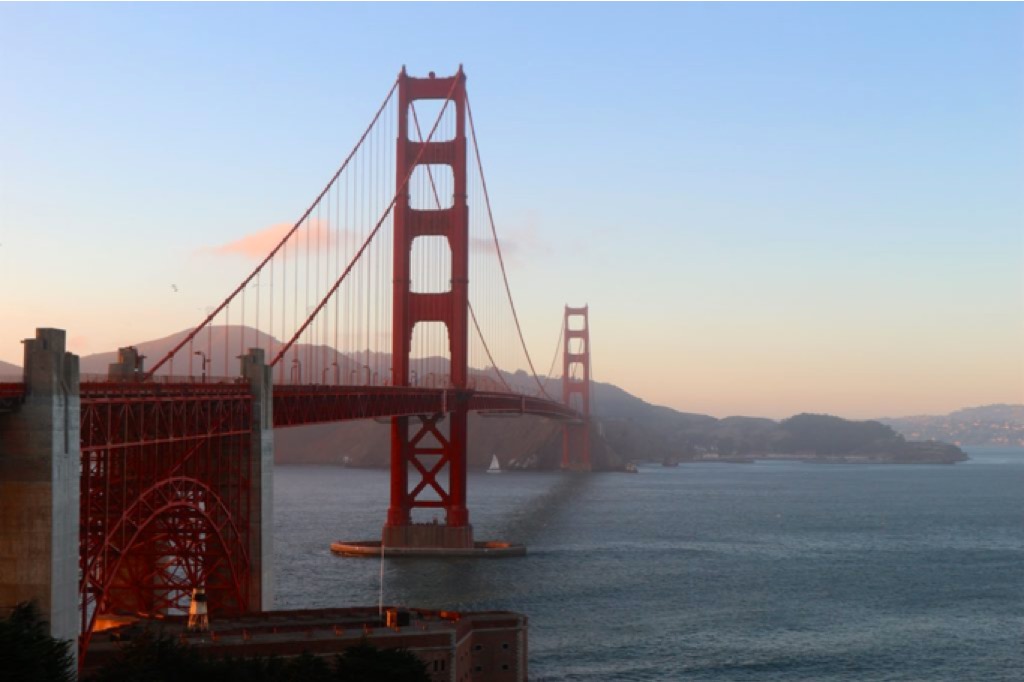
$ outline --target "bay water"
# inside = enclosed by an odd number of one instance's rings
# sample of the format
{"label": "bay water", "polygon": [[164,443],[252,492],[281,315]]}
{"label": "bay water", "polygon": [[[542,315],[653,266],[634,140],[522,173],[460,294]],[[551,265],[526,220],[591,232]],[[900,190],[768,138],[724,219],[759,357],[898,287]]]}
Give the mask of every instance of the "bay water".
{"label": "bay water", "polygon": [[[508,559],[385,559],[382,600],[387,604],[458,610],[508,609],[528,615],[530,680],[993,680],[1024,680],[1024,448],[972,448],[970,461],[955,465],[834,465],[799,463],[641,465],[638,473],[577,474],[553,472],[472,473],[468,483],[471,517],[477,539],[501,539],[527,544],[528,556]],[[275,471],[275,579],[277,608],[333,607],[377,604],[381,593],[380,560],[338,558],[328,551],[332,540],[378,539],[387,508],[388,472],[330,467],[277,467]]]}

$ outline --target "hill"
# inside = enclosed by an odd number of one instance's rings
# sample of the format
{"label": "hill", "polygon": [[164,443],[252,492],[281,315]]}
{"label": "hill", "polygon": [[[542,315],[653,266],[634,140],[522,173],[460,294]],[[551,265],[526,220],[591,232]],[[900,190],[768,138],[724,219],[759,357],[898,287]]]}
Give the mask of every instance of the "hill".
{"label": "hill", "polygon": [[20,381],[23,375],[22,368],[16,365],[2,361],[0,361],[0,381]]}
{"label": "hill", "polygon": [[[909,439],[934,439],[930,432],[899,433],[896,425],[879,421],[855,422],[825,415],[799,415],[783,421],[738,416],[721,419],[650,404],[616,386],[595,382],[592,387],[593,420],[591,426],[592,461],[596,470],[621,470],[627,461],[657,461],[672,465],[681,461],[752,461],[756,459],[792,458],[819,461],[956,462],[967,458],[956,446],[939,443],[916,443]],[[469,422],[469,467],[483,470],[495,454],[505,468],[556,469],[561,462],[562,430],[560,423],[538,417],[488,417],[471,414]],[[368,421],[316,425],[276,431],[276,460],[280,463],[344,464],[361,467],[387,467],[389,462],[390,436],[388,425]],[[233,326],[213,328],[194,343],[196,348],[224,346],[241,349],[258,342],[265,347],[279,342],[252,329]],[[324,358],[324,367],[336,361],[343,377],[355,376],[367,364],[390,367],[387,356],[351,358],[329,347],[300,345],[297,352]],[[1019,419],[1022,406],[992,406],[958,411],[947,417],[959,424],[975,424],[980,420]],[[188,329],[172,335],[135,344],[151,366],[185,337]],[[105,375],[117,353],[109,352],[81,357],[82,375]],[[210,376],[236,376],[235,353],[212,353],[207,371]],[[185,353],[176,366],[165,365],[157,374],[200,375],[203,369],[193,354]],[[537,386],[533,376],[519,370],[513,373],[500,372],[501,379],[516,390],[535,391]],[[422,377],[429,362],[431,371],[443,373],[448,363],[441,358],[424,359]],[[558,379],[545,379],[541,381],[550,396],[559,396],[562,388]],[[20,368],[0,363],[0,375],[20,376]],[[472,373],[494,377],[494,370],[477,369]]]}
{"label": "hill", "polygon": [[908,438],[918,440],[940,440],[966,446],[1009,446],[1024,447],[1024,405],[994,404],[985,406],[960,409],[945,415],[924,415],[899,418],[885,418],[877,420],[890,426]]}

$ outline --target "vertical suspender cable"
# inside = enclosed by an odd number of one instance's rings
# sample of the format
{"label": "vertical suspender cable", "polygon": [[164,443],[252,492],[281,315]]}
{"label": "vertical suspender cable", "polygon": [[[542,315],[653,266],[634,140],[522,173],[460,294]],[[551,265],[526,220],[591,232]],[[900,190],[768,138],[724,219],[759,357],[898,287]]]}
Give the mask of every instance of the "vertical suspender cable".
{"label": "vertical suspender cable", "polygon": [[389,103],[398,87],[399,79],[397,77],[390,90],[361,137],[340,167],[314,201],[277,245],[225,300],[208,314],[204,321],[191,332],[174,347],[145,374],[144,379],[149,379],[165,362],[172,361],[174,356],[198,334],[202,328],[208,327],[210,323],[230,301],[250,283],[255,276],[275,255],[299,228],[315,207],[346,168],[352,158],[361,147],[367,135],[375,125]]}
{"label": "vertical suspender cable", "polygon": [[466,105],[474,151],[476,158],[489,222],[493,236],[499,263],[516,329],[525,355],[534,379],[543,395],[552,400],[545,390],[538,377],[531,358],[527,349],[512,296],[497,234],[485,178],[483,171],[468,94],[466,94]]}

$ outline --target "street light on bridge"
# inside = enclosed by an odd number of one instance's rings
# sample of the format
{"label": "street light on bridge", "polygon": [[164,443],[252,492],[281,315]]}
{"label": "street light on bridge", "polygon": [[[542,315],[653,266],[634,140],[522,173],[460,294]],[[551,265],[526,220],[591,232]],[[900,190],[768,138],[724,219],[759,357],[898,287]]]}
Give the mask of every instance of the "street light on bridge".
{"label": "street light on bridge", "polygon": [[207,379],[207,366],[209,365],[210,361],[207,355],[204,351],[195,351],[193,355],[201,356],[202,383],[206,383]]}

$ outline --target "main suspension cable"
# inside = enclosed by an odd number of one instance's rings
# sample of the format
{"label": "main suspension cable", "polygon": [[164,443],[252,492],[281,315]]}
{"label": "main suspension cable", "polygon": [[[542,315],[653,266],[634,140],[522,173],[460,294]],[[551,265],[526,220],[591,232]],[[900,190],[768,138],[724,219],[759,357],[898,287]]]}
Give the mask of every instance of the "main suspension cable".
{"label": "main suspension cable", "polygon": [[399,78],[397,78],[369,124],[352,150],[324,188],[286,234],[273,249],[226,299],[209,314],[202,323],[188,334],[144,375],[143,380],[151,378],[162,365],[172,358],[222,311],[239,292],[243,290],[261,270],[278,252],[307,219],[340,176],[360,148],[393,97],[399,83]]}
{"label": "main suspension cable", "polygon": [[526,345],[516,308],[511,292],[500,244],[498,239],[487,185],[483,170],[468,93],[466,93],[466,105],[472,140],[487,211],[490,226],[507,295],[515,323],[517,333],[534,380],[543,395],[553,401],[545,389],[538,376]]}
{"label": "main suspension cable", "polygon": [[[496,376],[499,381],[509,392],[513,392],[511,388],[504,378],[491,352],[480,326],[471,302],[467,302],[470,315],[475,329]],[[437,209],[441,209],[442,207],[434,177],[429,165],[427,165],[427,172]],[[423,142],[422,134],[414,104],[410,108],[417,136],[420,142]]]}
{"label": "main suspension cable", "polygon": [[[277,355],[269,364],[273,366],[281,359],[332,297],[379,232],[381,227],[393,209],[399,196],[406,188],[415,168],[419,163],[427,148],[427,144],[424,144],[411,165],[402,182],[397,188],[388,205],[372,230],[369,234],[344,271],[306,320],[287,343],[279,351]],[[453,79],[452,85],[446,97],[445,102],[440,111],[426,140],[428,144],[432,139],[452,98],[458,79]]]}

